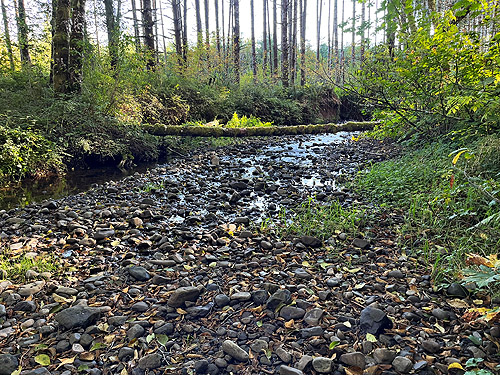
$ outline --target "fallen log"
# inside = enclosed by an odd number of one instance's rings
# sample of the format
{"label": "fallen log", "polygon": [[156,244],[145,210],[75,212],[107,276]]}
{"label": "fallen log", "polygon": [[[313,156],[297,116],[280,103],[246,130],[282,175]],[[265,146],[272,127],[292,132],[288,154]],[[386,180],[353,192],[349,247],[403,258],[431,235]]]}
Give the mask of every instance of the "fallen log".
{"label": "fallen log", "polygon": [[248,128],[229,128],[214,126],[181,126],[159,125],[150,125],[145,128],[148,133],[159,136],[182,136],[205,137],[240,137],[263,136],[274,136],[293,135],[310,134],[333,133],[344,131],[359,131],[372,130],[379,122],[349,122],[341,124],[327,124],[309,125],[287,126],[254,127]]}

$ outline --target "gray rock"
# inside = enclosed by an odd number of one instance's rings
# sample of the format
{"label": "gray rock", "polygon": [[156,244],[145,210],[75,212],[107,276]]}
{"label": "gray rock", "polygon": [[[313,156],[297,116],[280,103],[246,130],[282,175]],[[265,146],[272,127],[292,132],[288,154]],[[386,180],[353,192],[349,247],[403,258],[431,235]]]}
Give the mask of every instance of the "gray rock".
{"label": "gray rock", "polygon": [[55,318],[57,322],[67,330],[80,327],[85,328],[96,322],[100,315],[100,309],[97,308],[78,305],[78,306],[68,308],[56,314]]}
{"label": "gray rock", "polygon": [[196,301],[200,294],[200,290],[196,287],[192,286],[187,287],[181,287],[175,290],[176,291],[172,294],[167,302],[168,306],[176,308],[182,306],[187,300],[192,302]]}
{"label": "gray rock", "polygon": [[297,319],[301,319],[305,314],[306,313],[304,309],[298,307],[292,306],[284,306],[280,311],[280,316],[284,318],[286,320]]}
{"label": "gray rock", "polygon": [[360,329],[362,333],[370,333],[375,335],[379,335],[384,332],[385,329],[392,329],[393,325],[392,321],[388,318],[385,312],[377,308],[369,306],[362,310],[360,318]]}
{"label": "gray rock", "polygon": [[0,305],[0,317],[2,317],[6,315],[6,309],[5,305],[1,304]]}
{"label": "gray rock", "polygon": [[251,293],[247,292],[236,292],[231,295],[231,299],[233,300],[242,301],[247,301],[251,299],[252,297]]}
{"label": "gray rock", "polygon": [[269,296],[267,291],[262,289],[260,290],[256,290],[252,292],[252,301],[257,305],[261,305],[265,304]]}
{"label": "gray rock", "polygon": [[57,288],[55,292],[57,294],[64,294],[73,296],[78,294],[78,290],[74,288],[61,286]]}
{"label": "gray rock", "polygon": [[304,317],[304,321],[310,326],[314,326],[318,325],[321,319],[324,314],[324,311],[320,308],[314,308],[311,310],[307,311]]}
{"label": "gray rock", "polygon": [[112,229],[101,229],[103,230],[98,230],[94,235],[94,239],[97,240],[102,240],[106,238],[110,238],[114,237],[115,233],[116,232]]}
{"label": "gray rock", "polygon": [[145,370],[150,369],[154,369],[159,368],[162,364],[162,357],[161,355],[157,353],[153,353],[145,356],[141,358],[138,362],[138,364],[139,368]]}
{"label": "gray rock", "polygon": [[120,326],[125,323],[128,319],[128,317],[126,316],[113,316],[108,319],[108,324],[118,326]]}
{"label": "gray rock", "polygon": [[138,324],[134,324],[133,326],[128,329],[126,334],[129,340],[134,340],[132,339],[138,338],[143,336],[145,332],[145,330],[142,326]]}
{"label": "gray rock", "polygon": [[17,370],[18,366],[18,361],[17,357],[14,356],[9,354],[0,354],[0,375],[9,375],[16,370]]}
{"label": "gray rock", "polygon": [[121,347],[118,353],[118,359],[121,361],[123,361],[134,356],[134,349],[129,347]]}
{"label": "gray rock", "polygon": [[440,308],[435,308],[432,310],[432,314],[436,319],[441,320],[448,320],[450,316],[450,313]]}
{"label": "gray rock", "polygon": [[303,371],[312,363],[313,357],[309,355],[303,355],[297,364],[297,368],[302,371]]}
{"label": "gray rock", "polygon": [[151,276],[150,275],[149,273],[144,267],[140,266],[133,266],[128,268],[129,274],[135,279],[139,281],[145,281],[149,280]]}
{"label": "gray rock", "polygon": [[194,365],[196,375],[197,374],[206,374],[208,370],[209,364],[209,363],[207,360],[204,359],[196,361]]}
{"label": "gray rock", "polygon": [[154,275],[152,279],[151,283],[155,285],[165,285],[170,283],[172,281],[168,278],[160,275]]}
{"label": "gray rock", "polygon": [[31,370],[27,370],[21,371],[20,375],[51,375],[51,374],[45,367],[41,367],[36,369]]}
{"label": "gray rock", "polygon": [[291,301],[291,292],[286,289],[279,289],[268,298],[266,305],[266,307],[270,310],[274,311],[279,305],[283,304],[288,305]]}
{"label": "gray rock", "polygon": [[374,358],[377,364],[389,364],[393,361],[397,354],[396,352],[385,348],[378,348],[374,350],[373,355]]}
{"label": "gray rock", "polygon": [[316,336],[321,336],[325,333],[324,332],[323,328],[319,326],[314,326],[316,327],[305,328],[300,330],[301,336],[303,339],[308,338]]}
{"label": "gray rock", "polygon": [[312,247],[314,248],[319,247],[322,245],[322,241],[319,239],[315,237],[311,236],[303,236],[300,238],[300,242],[306,246]]}
{"label": "gray rock", "polygon": [[35,281],[35,282],[28,284],[25,285],[20,288],[18,292],[21,296],[27,297],[37,293],[41,291],[46,282],[42,281]]}
{"label": "gray rock", "polygon": [[226,306],[230,303],[230,299],[227,295],[223,294],[218,294],[214,299],[215,303],[218,307],[222,307]]}
{"label": "gray rock", "polygon": [[312,363],[313,369],[319,373],[330,373],[332,370],[332,359],[323,357],[317,357],[313,359]]}
{"label": "gray rock", "polygon": [[260,339],[258,339],[250,345],[250,350],[251,348],[252,352],[260,354],[262,351],[268,348],[268,342],[265,341]]}
{"label": "gray rock", "polygon": [[234,342],[230,340],[225,340],[222,344],[222,350],[227,354],[238,361],[242,362],[246,362],[249,358],[249,354],[240,347]]}
{"label": "gray rock", "polygon": [[291,354],[280,346],[276,350],[276,354],[280,359],[282,361],[287,364],[291,362],[292,358]]}
{"label": "gray rock", "polygon": [[408,373],[412,370],[413,366],[412,362],[408,357],[396,356],[392,362],[392,364],[393,368],[398,372],[403,374]]}
{"label": "gray rock", "polygon": [[131,308],[132,311],[141,312],[145,312],[149,309],[149,305],[145,302],[143,300],[132,305]]}
{"label": "gray rock", "polygon": [[449,285],[449,286],[446,290],[447,294],[454,297],[466,298],[469,294],[469,292],[465,287],[458,283],[453,283]]}
{"label": "gray rock", "polygon": [[392,270],[386,275],[389,277],[400,279],[404,278],[405,276],[402,271],[395,269],[397,270]]}
{"label": "gray rock", "polygon": [[326,283],[327,283],[327,286],[332,287],[336,287],[340,285],[341,283],[341,279],[336,277],[334,277],[329,279],[328,279]]}
{"label": "gray rock", "polygon": [[371,246],[370,245],[369,241],[365,240],[366,239],[355,238],[352,244],[355,247],[359,248],[363,250],[367,249]]}
{"label": "gray rock", "polygon": [[305,279],[307,280],[312,279],[313,276],[303,268],[297,268],[294,272],[294,276],[300,279]]}
{"label": "gray rock", "polygon": [[352,352],[354,353],[350,353],[342,354],[340,357],[340,361],[349,366],[352,366],[357,367],[364,370],[366,366],[366,360],[364,355],[360,352]]}
{"label": "gray rock", "polygon": [[303,375],[303,371],[300,370],[295,368],[284,365],[282,365],[281,367],[280,365],[279,374],[282,375]]}
{"label": "gray rock", "polygon": [[37,306],[35,302],[33,301],[21,301],[17,303],[16,303],[13,308],[14,311],[32,312],[36,311]]}
{"label": "gray rock", "polygon": [[430,339],[429,340],[425,340],[422,342],[422,346],[427,352],[432,353],[437,353],[441,351],[442,347],[439,343],[434,340]]}

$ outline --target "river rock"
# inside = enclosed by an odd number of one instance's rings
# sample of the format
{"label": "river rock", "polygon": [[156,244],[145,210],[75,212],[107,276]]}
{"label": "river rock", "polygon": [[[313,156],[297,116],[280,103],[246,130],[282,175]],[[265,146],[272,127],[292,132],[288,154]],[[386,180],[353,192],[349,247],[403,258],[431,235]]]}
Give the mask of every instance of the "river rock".
{"label": "river rock", "polygon": [[304,321],[310,326],[314,326],[318,325],[321,319],[324,314],[324,310],[320,308],[314,308],[311,310],[307,311],[304,317]]}
{"label": "river rock", "polygon": [[330,373],[332,369],[332,359],[323,357],[317,357],[313,359],[312,363],[313,369],[319,373]]}
{"label": "river rock", "polygon": [[398,372],[405,374],[410,372],[411,371],[413,367],[413,363],[409,358],[401,356],[396,356],[392,362],[392,365],[394,369]]}
{"label": "river rock", "polygon": [[305,310],[301,308],[293,306],[284,306],[280,311],[280,316],[282,317],[286,320],[297,319],[301,319],[305,314]]}
{"label": "river rock", "polygon": [[282,361],[287,364],[291,362],[292,358],[291,354],[280,346],[276,350],[276,354],[280,359]]}
{"label": "river rock", "polygon": [[150,275],[149,273],[144,267],[140,266],[132,266],[128,268],[129,274],[135,279],[139,281],[145,281],[149,280],[151,276]]}
{"label": "river rock", "polygon": [[14,356],[9,354],[0,354],[0,375],[9,375],[16,370],[17,370],[18,366],[18,361],[17,357]]}
{"label": "river rock", "polygon": [[162,364],[162,358],[161,354],[157,353],[152,353],[154,354],[150,354],[143,357],[138,361],[138,365],[140,369],[146,370],[159,368]]}
{"label": "river rock", "polygon": [[374,307],[369,306],[362,310],[360,318],[360,329],[362,333],[370,333],[375,335],[379,335],[387,329],[392,329],[393,325],[392,321],[388,318],[385,312],[379,309]]}
{"label": "river rock", "polygon": [[397,354],[396,352],[385,348],[378,348],[374,350],[373,355],[374,358],[377,364],[387,364],[392,363]]}
{"label": "river rock", "polygon": [[181,287],[175,290],[175,291],[170,297],[167,302],[168,306],[176,308],[181,306],[187,301],[195,302],[201,293],[199,288],[192,286],[188,286],[186,287]]}
{"label": "river rock", "polygon": [[469,291],[459,283],[453,283],[449,285],[449,286],[446,290],[447,294],[454,297],[464,298],[468,297],[469,293]]}
{"label": "river rock", "polygon": [[279,289],[269,297],[266,303],[266,307],[270,310],[274,311],[280,304],[289,304],[291,301],[291,292],[286,289]]}
{"label": "river rock", "polygon": [[45,282],[43,281],[35,281],[35,282],[27,284],[21,287],[18,291],[19,295],[26,297],[30,296],[39,292],[44,288]]}
{"label": "river rock", "polygon": [[352,243],[354,247],[364,250],[368,249],[370,246],[370,242],[364,239],[359,238],[355,238]]}
{"label": "river rock", "polygon": [[85,328],[96,322],[100,315],[100,309],[97,308],[78,305],[78,306],[68,308],[56,314],[55,318],[57,322],[67,330],[80,327]]}
{"label": "river rock", "polygon": [[366,365],[366,360],[364,355],[360,352],[351,352],[353,353],[348,353],[340,355],[340,361],[349,366],[352,366],[357,367],[361,369],[365,369]]}
{"label": "river rock", "polygon": [[222,350],[227,354],[238,361],[242,362],[246,362],[249,358],[249,354],[234,342],[230,340],[225,340],[222,344]]}
{"label": "river rock", "polygon": [[280,365],[279,374],[282,375],[303,375],[303,371],[300,370],[295,368],[284,365],[282,365],[281,367]]}
{"label": "river rock", "polygon": [[302,236],[300,239],[300,241],[303,245],[315,248],[320,247],[322,244],[322,242],[319,238],[311,236],[305,235],[307,236]]}

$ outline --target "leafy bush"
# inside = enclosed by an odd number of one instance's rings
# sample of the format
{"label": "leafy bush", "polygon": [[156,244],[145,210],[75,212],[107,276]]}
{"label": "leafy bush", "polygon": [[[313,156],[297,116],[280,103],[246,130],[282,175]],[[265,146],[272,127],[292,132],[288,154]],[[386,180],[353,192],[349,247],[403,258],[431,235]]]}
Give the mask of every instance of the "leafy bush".
{"label": "leafy bush", "polygon": [[273,125],[269,122],[264,123],[259,119],[253,116],[247,117],[243,115],[240,119],[235,111],[230,121],[227,122],[226,127],[231,128],[236,128],[259,127],[268,127]]}

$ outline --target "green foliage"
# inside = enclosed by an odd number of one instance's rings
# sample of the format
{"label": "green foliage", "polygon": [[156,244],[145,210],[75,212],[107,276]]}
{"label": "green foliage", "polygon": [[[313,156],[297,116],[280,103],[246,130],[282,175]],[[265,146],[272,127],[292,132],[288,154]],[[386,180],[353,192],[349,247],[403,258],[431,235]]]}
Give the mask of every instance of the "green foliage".
{"label": "green foliage", "polygon": [[236,128],[259,127],[267,127],[272,126],[272,123],[268,122],[264,123],[259,119],[253,116],[247,117],[243,115],[240,119],[235,111],[230,121],[227,122],[226,127],[231,128]]}
{"label": "green foliage", "polygon": [[[448,156],[453,147],[442,143],[436,143],[409,152],[398,159],[386,161],[375,165],[367,171],[361,172],[355,182],[356,189],[364,195],[376,200],[381,206],[402,210],[404,219],[399,228],[400,234],[399,238],[401,246],[425,258],[429,264],[434,264],[434,275],[439,281],[448,276],[458,276],[463,268],[466,254],[470,253],[486,255],[495,251],[500,245],[500,220],[495,220],[500,214],[500,208],[494,199],[499,197],[498,189],[490,188],[498,185],[499,180],[485,180],[478,175],[470,176],[460,162],[466,165],[474,160],[459,159],[457,166],[453,166],[452,159]],[[481,141],[470,146],[472,151],[481,148]]]}
{"label": "green foliage", "polygon": [[492,287],[499,284],[500,278],[500,267],[487,267],[482,265],[477,269],[471,269],[471,268],[464,270],[465,280],[463,281],[476,283],[477,287],[480,288]]}
{"label": "green foliage", "polygon": [[353,235],[359,232],[359,228],[363,222],[363,211],[356,208],[345,209],[338,201],[334,200],[325,205],[314,202],[312,198],[300,205],[297,209],[289,211],[282,211],[278,219],[279,223],[277,228],[280,236],[285,237],[291,235],[308,235],[317,237],[324,240],[330,238],[336,234],[343,232]]}
{"label": "green foliage", "polygon": [[4,277],[10,280],[24,280],[27,271],[32,270],[40,273],[45,272],[57,272],[58,266],[53,258],[46,254],[37,255],[36,257],[28,256],[24,253],[15,255],[4,249],[0,254],[0,278]]}

